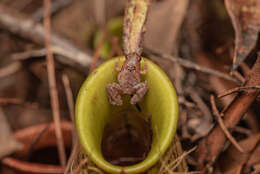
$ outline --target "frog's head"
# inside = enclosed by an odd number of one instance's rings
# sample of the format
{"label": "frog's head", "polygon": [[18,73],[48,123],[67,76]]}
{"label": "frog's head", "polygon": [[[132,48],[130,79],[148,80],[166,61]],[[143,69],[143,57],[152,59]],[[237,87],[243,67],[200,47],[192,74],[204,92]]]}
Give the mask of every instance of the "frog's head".
{"label": "frog's head", "polygon": [[129,54],[126,58],[126,60],[123,67],[123,70],[126,70],[130,72],[139,72],[140,68],[140,64],[141,58],[139,55],[135,54]]}

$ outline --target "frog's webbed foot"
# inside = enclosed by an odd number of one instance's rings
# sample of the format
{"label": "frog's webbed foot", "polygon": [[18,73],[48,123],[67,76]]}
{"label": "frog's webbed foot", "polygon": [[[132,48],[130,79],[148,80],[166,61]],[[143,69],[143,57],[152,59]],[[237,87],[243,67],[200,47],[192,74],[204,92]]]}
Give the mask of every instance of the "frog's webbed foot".
{"label": "frog's webbed foot", "polygon": [[107,87],[106,87],[108,95],[109,103],[113,105],[122,105],[123,103],[123,102],[120,95],[121,93],[121,86],[120,88],[119,84],[115,83],[111,83],[107,84]]}
{"label": "frog's webbed foot", "polygon": [[135,92],[133,96],[130,101],[131,104],[135,104],[139,102],[144,96],[148,90],[149,88],[146,82],[142,82],[144,83],[140,83],[135,86],[134,85]]}

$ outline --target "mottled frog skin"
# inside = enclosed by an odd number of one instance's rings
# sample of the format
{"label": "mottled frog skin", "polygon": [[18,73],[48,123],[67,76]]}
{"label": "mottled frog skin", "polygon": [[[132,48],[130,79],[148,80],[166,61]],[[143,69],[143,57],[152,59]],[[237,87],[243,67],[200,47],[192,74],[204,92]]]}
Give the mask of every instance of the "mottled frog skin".
{"label": "mottled frog skin", "polygon": [[107,85],[107,89],[109,101],[112,105],[122,105],[123,103],[122,99],[121,98],[121,94],[125,94],[132,95],[130,102],[133,105],[139,102],[144,96],[149,88],[146,82],[141,82],[140,75],[141,74],[145,74],[147,70],[146,63],[143,71],[140,70],[140,65],[141,57],[136,54],[131,54],[126,57],[126,58],[121,69],[117,67],[115,68],[120,71],[117,77],[117,79],[118,83],[110,83]]}

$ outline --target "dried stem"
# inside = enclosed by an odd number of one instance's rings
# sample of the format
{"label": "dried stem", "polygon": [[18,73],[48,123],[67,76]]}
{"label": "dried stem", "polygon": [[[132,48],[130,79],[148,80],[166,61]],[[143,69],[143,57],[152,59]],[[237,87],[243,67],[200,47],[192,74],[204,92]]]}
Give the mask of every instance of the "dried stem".
{"label": "dried stem", "polygon": [[252,90],[260,90],[260,86],[256,86],[258,85],[254,86],[242,87],[238,87],[227,90],[217,96],[219,98],[224,97],[231,94],[243,91]]}
{"label": "dried stem", "polygon": [[212,108],[214,114],[217,118],[218,123],[227,137],[230,141],[237,149],[238,150],[241,152],[244,152],[243,148],[241,147],[235,139],[229,132],[224,123],[218,110],[216,106],[215,99],[213,95],[211,95],[210,100]]}
{"label": "dried stem", "polygon": [[112,45],[111,51],[109,57],[114,57],[114,55],[121,56],[123,56],[123,53],[121,48],[120,47],[119,42],[117,37],[113,36],[109,36],[109,39]]}
{"label": "dried stem", "polygon": [[64,174],[69,174],[71,173],[71,169],[73,165],[73,161],[74,163],[78,157],[78,155],[80,152],[80,143],[78,137],[76,137],[76,142],[74,144],[69,158],[68,161],[67,165],[64,171]]}
{"label": "dried stem", "polygon": [[52,111],[55,127],[55,132],[57,139],[57,141],[59,156],[62,167],[65,168],[66,164],[66,156],[64,144],[62,135],[60,119],[60,113],[59,106],[58,93],[56,85],[55,68],[53,55],[51,50],[50,39],[51,37],[50,32],[51,28],[50,17],[50,9],[51,3],[50,5],[50,0],[44,0],[44,19],[45,39],[45,44],[47,52],[47,67],[49,83],[49,87],[51,100]]}
{"label": "dried stem", "polygon": [[[0,4],[0,28],[6,30],[23,38],[31,40],[36,43],[41,44],[39,45],[44,45],[45,39],[45,31],[42,25],[41,24],[36,22],[25,15],[24,14]],[[78,48],[66,39],[61,37],[55,33],[51,32],[52,37],[50,39],[51,44],[55,47],[56,50],[61,51],[66,53],[66,55],[70,55],[71,56],[59,57],[58,56],[58,60],[65,64],[72,66],[82,67],[86,67],[90,64],[92,57],[88,54],[87,54],[85,50],[82,50]]]}
{"label": "dried stem", "polygon": [[46,55],[46,49],[44,48],[40,49],[34,50],[30,50],[22,52],[16,53],[14,53],[9,57],[13,60],[24,60],[34,57],[41,57]]}
{"label": "dried stem", "polygon": [[70,81],[67,75],[65,74],[63,74],[62,77],[63,84],[65,89],[66,97],[69,109],[71,121],[74,123],[74,102],[72,90],[70,85]]}
{"label": "dried stem", "polygon": [[0,68],[0,78],[2,78],[13,74],[19,71],[22,67],[21,63],[19,62],[15,62],[11,63],[8,65],[2,68]]}
{"label": "dried stem", "polygon": [[0,105],[4,104],[2,105],[7,104],[22,104],[24,101],[22,99],[16,98],[6,98],[0,97]]}
{"label": "dried stem", "polygon": [[88,170],[91,170],[99,174],[103,174],[103,173],[99,168],[92,166],[88,166]]}
{"label": "dried stem", "polygon": [[74,105],[73,94],[70,86],[70,82],[68,77],[65,73],[64,75],[63,73],[62,78],[65,89],[66,96],[69,109],[70,115],[71,120],[73,124],[72,132],[73,138],[73,145],[71,153],[69,158],[68,161],[67,165],[65,169],[64,174],[68,174],[70,173],[70,169],[72,165],[72,164],[76,159],[79,152],[80,147],[79,143],[80,144],[76,133],[74,117]]}
{"label": "dried stem", "polygon": [[101,53],[101,50],[103,46],[105,40],[107,36],[107,32],[106,25],[103,31],[103,34],[99,42],[98,41],[98,45],[95,51],[94,50],[94,54],[90,65],[90,72],[92,72],[95,68],[96,66]]}
{"label": "dried stem", "polygon": [[125,9],[124,25],[123,36],[123,44],[124,54],[127,55],[132,53],[136,53],[140,56],[142,52],[141,44],[143,39],[143,37],[145,30],[144,24],[145,24],[147,17],[148,9],[150,2],[150,0],[127,0],[127,5]]}
{"label": "dried stem", "polygon": [[245,79],[238,71],[234,71],[231,73],[232,75],[233,76],[239,80],[242,84],[245,83]]}
{"label": "dried stem", "polygon": [[235,82],[239,84],[241,83],[236,79],[225,73],[223,73],[219,71],[205,67],[204,67],[200,65],[185,59],[172,56],[164,54],[154,50],[148,49],[150,48],[145,48],[145,51],[149,54],[153,54],[151,55],[157,56],[164,59],[177,63],[187,68],[193,69],[201,72],[216,76],[227,80]]}
{"label": "dried stem", "polygon": [[90,159],[86,158],[84,159],[80,162],[80,163],[77,168],[72,171],[72,174],[79,174],[83,166],[87,164],[89,160]]}
{"label": "dried stem", "polygon": [[[73,2],[71,1],[73,0],[57,0],[53,2],[51,8],[51,12],[50,12],[51,14],[55,13],[60,10],[64,8]],[[44,9],[42,8],[39,9],[35,12],[32,14],[32,16],[36,21],[41,21],[43,18]]]}

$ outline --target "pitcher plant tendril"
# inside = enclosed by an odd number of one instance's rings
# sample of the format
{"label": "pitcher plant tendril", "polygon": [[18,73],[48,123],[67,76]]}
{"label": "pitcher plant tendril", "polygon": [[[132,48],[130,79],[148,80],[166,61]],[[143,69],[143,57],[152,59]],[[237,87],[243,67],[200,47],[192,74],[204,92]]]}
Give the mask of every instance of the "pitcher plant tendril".
{"label": "pitcher plant tendril", "polygon": [[140,101],[145,95],[149,88],[147,82],[141,82],[140,74],[146,74],[147,69],[145,65],[144,70],[140,71],[140,65],[142,49],[141,44],[145,30],[145,26],[144,26],[147,16],[148,9],[150,2],[149,0],[128,0],[127,5],[125,11],[124,23],[123,38],[123,44],[124,54],[126,59],[123,64],[121,68],[116,63],[116,70],[120,71],[117,77],[118,83],[109,83],[107,86],[107,90],[109,102],[113,105],[122,105],[123,103],[120,94],[128,94],[132,96],[130,103],[134,105]]}

